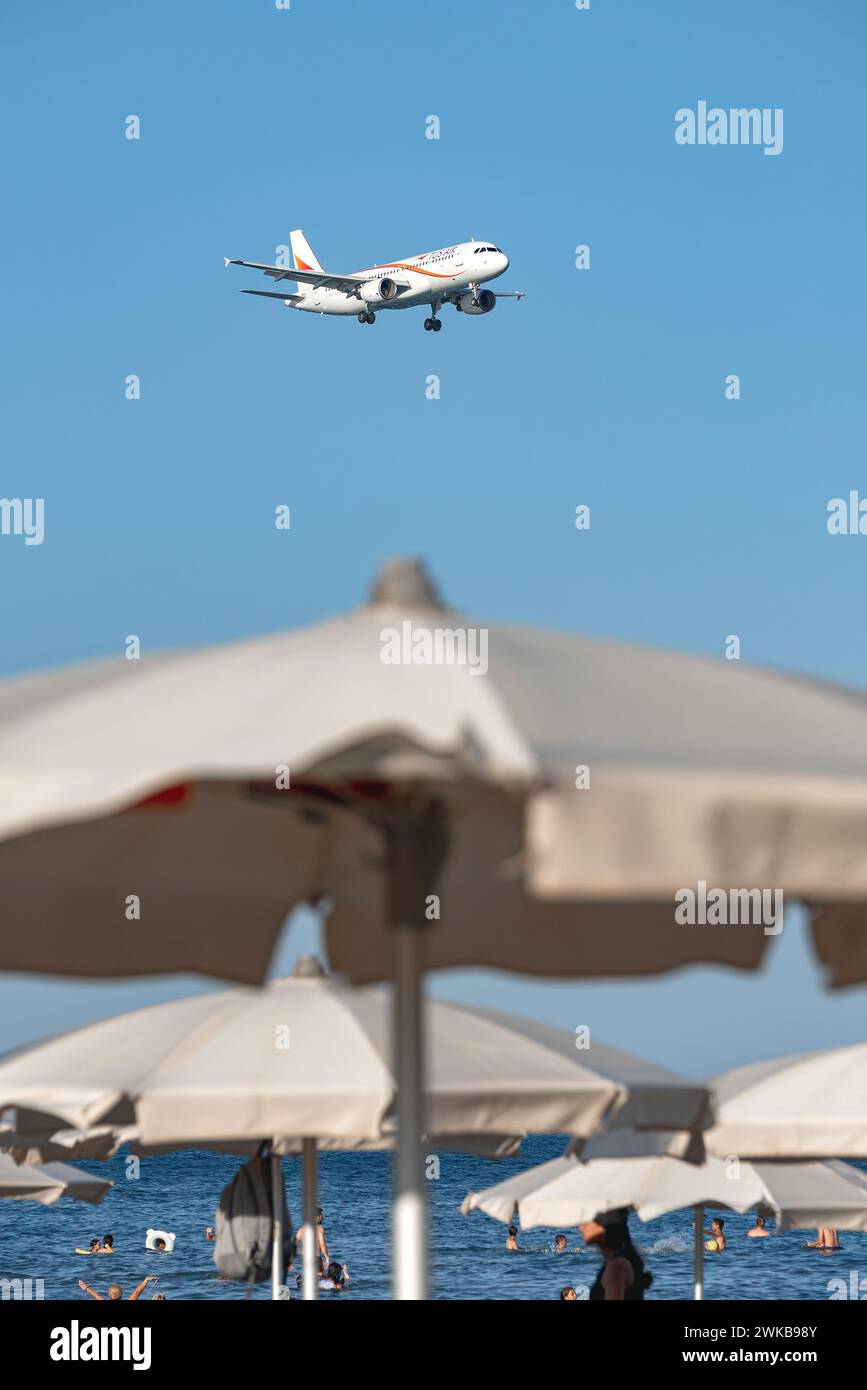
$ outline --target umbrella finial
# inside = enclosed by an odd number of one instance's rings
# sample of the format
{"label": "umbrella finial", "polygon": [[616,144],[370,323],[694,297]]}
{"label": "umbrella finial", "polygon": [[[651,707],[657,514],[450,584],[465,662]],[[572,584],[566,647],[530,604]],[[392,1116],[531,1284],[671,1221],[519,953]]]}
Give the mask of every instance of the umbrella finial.
{"label": "umbrella finial", "polygon": [[385,562],[377,575],[370,593],[370,602],[443,609],[444,604],[423,562],[414,558],[396,557]]}
{"label": "umbrella finial", "polygon": [[322,978],[326,977],[327,972],[318,957],[312,954],[308,954],[298,957],[291,977],[301,979]]}

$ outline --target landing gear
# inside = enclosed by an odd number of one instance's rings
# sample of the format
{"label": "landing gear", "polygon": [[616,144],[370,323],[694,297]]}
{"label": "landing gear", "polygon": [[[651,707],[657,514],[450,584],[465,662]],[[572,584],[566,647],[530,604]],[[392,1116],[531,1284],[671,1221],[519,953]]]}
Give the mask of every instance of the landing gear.
{"label": "landing gear", "polygon": [[426,331],[433,331],[437,332],[441,330],[442,325],[440,320],[435,317],[429,317],[424,322],[424,327]]}
{"label": "landing gear", "polygon": [[372,311],[362,311],[357,316],[359,323],[373,324],[375,321],[375,313]]}

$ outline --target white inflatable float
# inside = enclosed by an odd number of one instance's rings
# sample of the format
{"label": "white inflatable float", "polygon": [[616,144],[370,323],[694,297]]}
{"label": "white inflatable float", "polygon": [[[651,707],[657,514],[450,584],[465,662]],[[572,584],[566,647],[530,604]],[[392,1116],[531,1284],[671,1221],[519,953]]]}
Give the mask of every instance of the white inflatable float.
{"label": "white inflatable float", "polygon": [[176,1237],[175,1233],[171,1233],[163,1230],[148,1228],[146,1236],[146,1249],[151,1250],[156,1250],[156,1244],[157,1240],[161,1240],[165,1242],[165,1247],[167,1252],[172,1252],[174,1248]]}

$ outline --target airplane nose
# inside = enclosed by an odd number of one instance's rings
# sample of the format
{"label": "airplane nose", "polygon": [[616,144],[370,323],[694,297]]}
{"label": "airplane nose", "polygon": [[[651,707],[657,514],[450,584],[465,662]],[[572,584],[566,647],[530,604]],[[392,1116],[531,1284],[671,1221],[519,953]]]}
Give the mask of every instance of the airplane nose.
{"label": "airplane nose", "polygon": [[508,268],[510,263],[508,256],[504,253],[500,253],[501,269],[501,273],[505,272]]}

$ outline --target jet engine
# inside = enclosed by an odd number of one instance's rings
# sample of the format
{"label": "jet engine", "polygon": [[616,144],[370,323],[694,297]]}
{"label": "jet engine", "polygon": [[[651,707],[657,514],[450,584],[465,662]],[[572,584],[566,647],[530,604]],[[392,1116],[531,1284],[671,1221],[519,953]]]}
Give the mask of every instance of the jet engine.
{"label": "jet engine", "polygon": [[397,286],[394,280],[389,277],[384,277],[378,280],[365,282],[360,289],[360,295],[363,301],[367,304],[393,300],[397,293]]}
{"label": "jet engine", "polygon": [[471,290],[463,294],[456,300],[456,310],[469,314],[484,314],[493,310],[496,305],[496,297],[494,293],[486,289],[478,292],[475,302]]}

